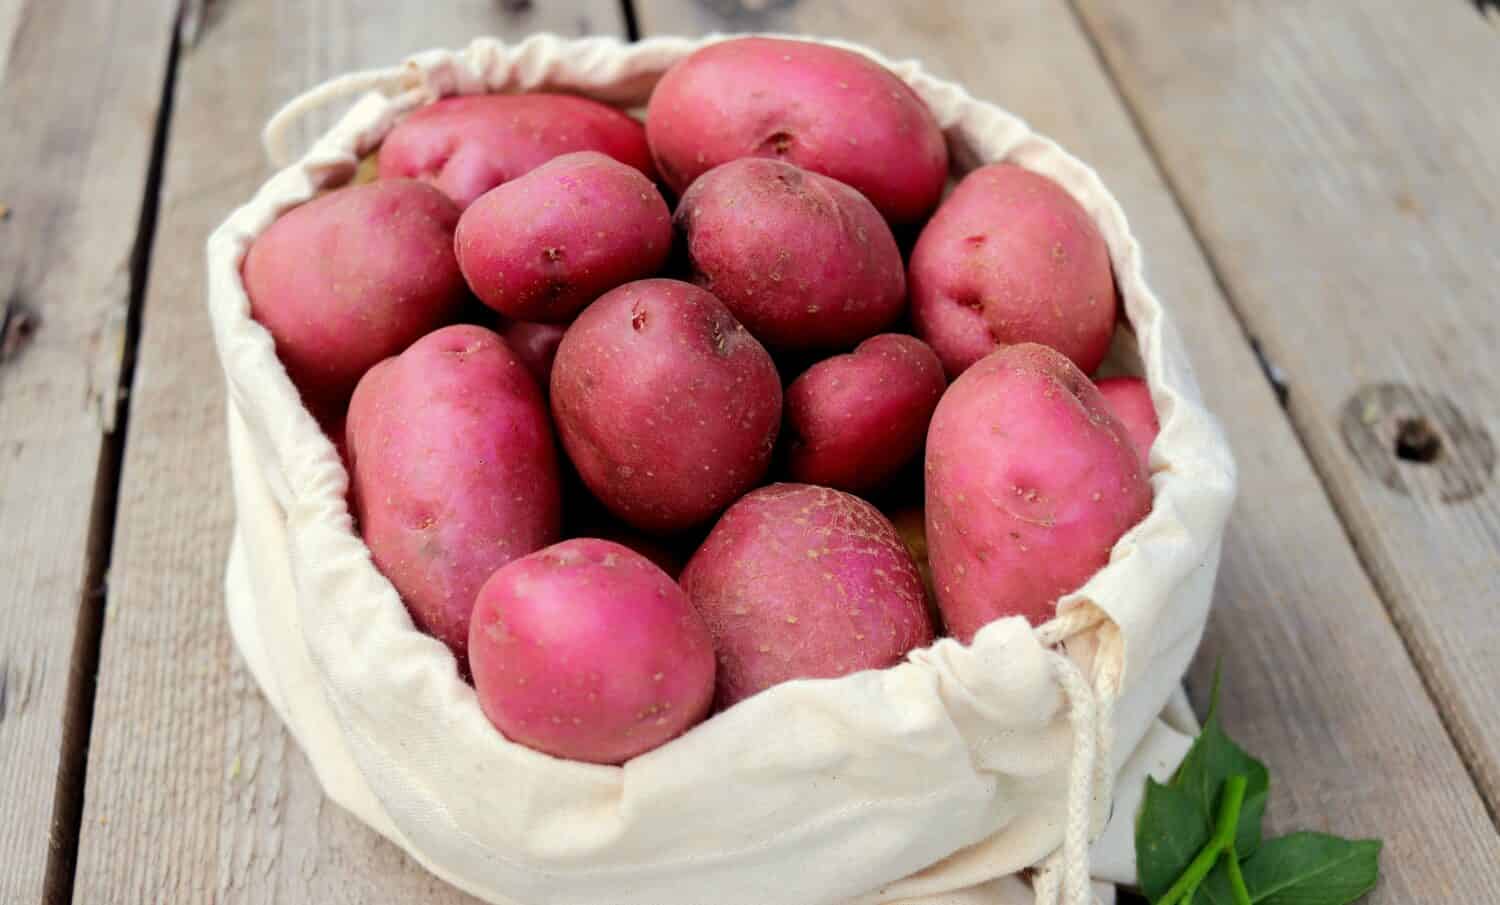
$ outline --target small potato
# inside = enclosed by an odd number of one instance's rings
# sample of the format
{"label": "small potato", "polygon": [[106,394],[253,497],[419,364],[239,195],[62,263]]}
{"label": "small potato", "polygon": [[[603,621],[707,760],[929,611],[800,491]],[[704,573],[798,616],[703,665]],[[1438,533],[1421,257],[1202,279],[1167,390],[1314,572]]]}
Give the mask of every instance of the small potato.
{"label": "small potato", "polygon": [[1159,423],[1148,386],[1141,377],[1117,377],[1098,381],[1096,385],[1108,408],[1124,427],[1132,444],[1140,454],[1143,461],[1149,462],[1150,450],[1159,432]]}
{"label": "small potato", "polygon": [[901,255],[890,230],[873,206],[855,190],[833,179],[775,160],[744,158],[717,167],[696,180],[681,199],[674,220],[683,237],[695,280],[720,298],[759,340],[778,350],[847,348],[891,325],[904,310],[906,287]]}
{"label": "small potato", "polygon": [[379,170],[381,178],[410,177],[428,180],[463,208],[494,187],[521,176],[557,156],[576,151],[599,151],[655,179],[655,171],[641,124],[616,108],[578,96],[533,93],[512,95],[492,94],[449,97],[417,110],[393,127],[380,147]]}
{"label": "small potato", "polygon": [[638,171],[598,152],[587,151],[563,155],[484,194],[464,211],[456,229],[455,245],[459,266],[478,299],[505,315],[519,320],[564,323],[600,294],[623,283],[654,274],[664,264],[672,245],[671,213],[653,183]]}
{"label": "small potato", "polygon": [[786,431],[790,437],[788,467],[793,480],[860,493],[883,485],[922,449],[929,421],[946,386],[942,365],[929,347],[914,337],[902,334],[884,334],[864,341],[851,353],[830,358],[813,366],[791,383],[786,392]]}
{"label": "small potato", "polygon": [[1095,223],[1066,190],[1048,178],[1011,164],[994,164],[971,172],[953,191],[921,233],[911,255],[909,270],[912,319],[916,334],[934,347],[951,379],[996,348],[1029,341],[1055,347],[1087,374],[1097,369],[1107,352],[1116,322],[1116,298],[1107,245]]}
{"label": "small potato", "polygon": [[719,664],[717,702],[724,708],[774,685],[797,678],[830,678],[895,665],[911,650],[929,645],[933,639],[921,578],[907,550],[889,521],[865,500],[832,489],[800,484],[775,484],[752,491],[729,508],[685,568],[680,582],[713,633]]}
{"label": "small potato", "polygon": [[566,328],[562,325],[546,324],[523,321],[513,321],[503,325],[499,332],[514,353],[532,374],[544,394],[548,392],[551,373],[557,349]]}
{"label": "small potato", "polygon": [[376,363],[403,350],[418,338],[455,318],[465,298],[463,283],[452,248],[459,211],[442,193],[414,180],[397,180],[343,188],[285,212],[254,242],[244,260],[242,274],[253,316],[272,334],[281,361],[311,407],[337,407],[346,401],[363,374]]}
{"label": "small potato", "polygon": [[965,642],[990,621],[1020,614],[1037,626],[1054,616],[1058,597],[1075,590],[1107,562],[1115,542],[1150,511],[1152,498],[1146,471],[1126,432],[1087,377],[1054,349],[1034,344],[1018,344],[993,353],[965,372],[945,393],[932,420],[927,442],[926,537],[935,588],[949,633]]}
{"label": "small potato", "polygon": [[458,324],[427,335],[402,354],[375,367],[362,379],[351,400],[347,423],[347,452],[351,463],[354,511],[375,563],[402,596],[417,626],[450,646],[463,665],[475,593],[495,569],[557,540],[560,521],[559,478],[553,437],[544,402],[531,375],[498,335],[480,327]]}
{"label": "small potato", "polygon": [[560,758],[616,765],[661,745],[692,727],[707,714],[713,698],[715,662],[711,635],[680,587],[650,561],[619,544],[597,539],[575,539],[562,542],[515,561],[496,571],[479,592],[469,635],[469,654],[479,701],[486,716],[509,740]]}
{"label": "small potato", "polygon": [[912,223],[924,218],[936,205],[947,177],[948,155],[942,134],[930,110],[903,81],[870,59],[856,53],[816,43],[775,38],[748,37],[725,41],[700,49],[670,69],[655,87],[647,109],[646,128],[652,153],[666,182],[679,194],[707,170],[744,156],[777,158],[846,183],[866,196],[891,223]]}
{"label": "small potato", "polygon": [[782,388],[769,354],[713,295],[690,284],[660,278],[631,283],[609,292],[587,307],[562,338],[552,373],[551,406],[563,445],[585,484],[614,514],[640,530],[661,534],[683,530],[707,520],[759,481],[768,465],[781,420]]}

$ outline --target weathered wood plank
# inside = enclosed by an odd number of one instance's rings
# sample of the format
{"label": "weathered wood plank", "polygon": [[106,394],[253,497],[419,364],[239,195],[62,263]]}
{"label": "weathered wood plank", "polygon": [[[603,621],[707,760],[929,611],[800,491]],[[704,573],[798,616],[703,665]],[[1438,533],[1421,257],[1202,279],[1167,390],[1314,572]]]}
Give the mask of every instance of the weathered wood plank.
{"label": "weathered wood plank", "polygon": [[1270,818],[1275,829],[1311,826],[1345,834],[1386,837],[1383,885],[1370,902],[1489,901],[1500,897],[1500,841],[1372,587],[1194,239],[1077,23],[1062,3],[1048,0],[994,4],[921,0],[883,6],[881,17],[864,16],[854,1],[788,4],[755,14],[747,3],[706,5],[678,0],[640,0],[642,33],[756,29],[844,35],[897,56],[912,56],[1019,114],[1097,167],[1121,200],[1145,246],[1151,280],[1189,338],[1208,401],[1225,422],[1240,463],[1242,490],[1225,549],[1214,616],[1195,676],[1201,680],[1221,657],[1226,675],[1226,716],[1234,734],[1271,762],[1275,779]]}
{"label": "weathered wood plank", "polygon": [[333,73],[387,63],[429,46],[460,46],[477,34],[521,35],[536,30],[619,33],[624,29],[614,0],[538,3],[531,11],[509,12],[490,0],[415,5],[366,0],[271,0],[211,5],[196,47],[186,52],[178,77],[158,239],[153,256],[125,460],[74,898],[84,903],[470,902],[325,800],[308,765],[233,653],[223,612],[222,569],[232,518],[225,458],[223,394],[203,300],[202,246],[206,233],[268,175],[257,136],[261,124],[282,101]]}
{"label": "weathered wood plank", "polygon": [[1491,807],[1500,811],[1500,471],[1500,373],[1492,366],[1500,335],[1500,43],[1465,4],[1382,1],[1357,4],[1105,2],[1082,0],[1085,18],[1163,162],[1247,328],[1287,375],[1291,416]]}
{"label": "weathered wood plank", "polygon": [[100,606],[104,543],[112,514],[118,446],[112,441],[132,293],[132,264],[164,82],[175,0],[9,0],[0,4],[0,124],[0,298],[0,570],[0,840],[0,902],[37,903],[65,895],[72,862]]}
{"label": "weathered wood plank", "polygon": [[24,5],[24,0],[0,0],[0,86],[4,83],[12,40],[19,23],[21,11]]}

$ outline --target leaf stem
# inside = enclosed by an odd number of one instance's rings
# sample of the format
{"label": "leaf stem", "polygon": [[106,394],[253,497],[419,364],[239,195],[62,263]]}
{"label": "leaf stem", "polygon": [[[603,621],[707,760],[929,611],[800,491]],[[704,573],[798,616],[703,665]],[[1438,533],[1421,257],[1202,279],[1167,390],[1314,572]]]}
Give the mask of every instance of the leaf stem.
{"label": "leaf stem", "polygon": [[[1237,860],[1234,851],[1235,834],[1248,783],[1247,776],[1235,775],[1226,779],[1217,816],[1214,833],[1185,870],[1155,905],[1178,905],[1186,900],[1199,886],[1222,854],[1229,853],[1233,874],[1239,875]],[[1237,890],[1236,905],[1251,905],[1247,895],[1241,900]],[[1244,888],[1241,877],[1240,890]]]}
{"label": "leaf stem", "polygon": [[1239,818],[1248,785],[1248,777],[1241,775],[1232,775],[1225,780],[1213,841],[1218,841],[1225,850],[1233,850]]}
{"label": "leaf stem", "polygon": [[1245,883],[1237,855],[1232,849],[1228,854],[1227,863],[1227,869],[1231,892],[1234,898],[1235,905],[1253,905],[1252,901]]}

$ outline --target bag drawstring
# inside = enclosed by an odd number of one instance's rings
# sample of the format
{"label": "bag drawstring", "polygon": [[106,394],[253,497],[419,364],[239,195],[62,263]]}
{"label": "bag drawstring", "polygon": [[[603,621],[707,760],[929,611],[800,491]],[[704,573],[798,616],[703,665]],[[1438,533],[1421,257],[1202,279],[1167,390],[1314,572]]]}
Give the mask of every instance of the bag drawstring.
{"label": "bag drawstring", "polygon": [[[1094,905],[1089,866],[1089,850],[1094,802],[1101,797],[1108,801],[1112,796],[1113,775],[1111,764],[1113,706],[1118,685],[1118,664],[1103,656],[1097,657],[1095,681],[1091,684],[1075,661],[1065,651],[1053,650],[1048,654],[1068,705],[1074,743],[1069,769],[1063,844],[1039,865],[1032,878],[1036,905]],[[1038,639],[1051,648],[1106,621],[1107,617],[1095,607],[1080,607],[1038,629]]]}
{"label": "bag drawstring", "polygon": [[353,72],[335,78],[320,84],[287,102],[268,121],[262,132],[262,144],[270,161],[275,168],[281,169],[291,164],[297,158],[288,147],[288,135],[303,117],[332,103],[374,91],[391,96],[407,87],[407,71],[403,66]]}

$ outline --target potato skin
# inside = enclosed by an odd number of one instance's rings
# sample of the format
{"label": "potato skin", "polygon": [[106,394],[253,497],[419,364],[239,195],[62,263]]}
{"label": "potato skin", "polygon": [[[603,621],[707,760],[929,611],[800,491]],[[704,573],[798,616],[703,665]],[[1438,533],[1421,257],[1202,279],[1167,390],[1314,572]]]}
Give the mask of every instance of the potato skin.
{"label": "potato skin", "polygon": [[712,639],[703,620],[674,581],[644,557],[614,542],[584,538],[564,541],[514,561],[495,572],[479,591],[469,635],[469,654],[479,701],[486,716],[510,740],[564,759],[617,765],[671,740],[704,718],[712,702],[715,668]]}
{"label": "potato skin", "polygon": [[496,568],[556,541],[560,531],[560,491],[555,446],[544,402],[532,377],[499,336],[479,326],[455,325],[427,335],[402,354],[375,367],[362,379],[351,400],[347,425],[355,514],[375,563],[401,594],[417,626],[450,646],[463,663],[468,638],[468,624],[476,593]]}
{"label": "potato skin", "polygon": [[1087,377],[1054,349],[1034,344],[1018,344],[993,353],[966,371],[944,394],[929,428],[926,464],[926,536],[933,579],[943,617],[951,635],[967,643],[985,623],[1020,614],[1036,626],[1053,617],[1058,597],[1075,590],[1108,561],[1113,544],[1151,510],[1151,489],[1144,466],[1124,430]]}
{"label": "potato skin", "polygon": [[744,157],[773,157],[844,182],[864,194],[891,223],[913,223],[935,208],[947,177],[948,157],[945,141],[932,113],[905,83],[875,62],[856,53],[815,43],[775,38],[750,37],[729,40],[700,49],[667,71],[652,93],[647,110],[646,132],[657,167],[670,187],[679,194],[703,173],[725,162]]}
{"label": "potato skin", "polygon": [[566,329],[564,325],[537,323],[524,321],[512,321],[501,324],[499,332],[514,353],[533,376],[544,395],[549,391],[550,377],[558,346]]}
{"label": "potato skin", "polygon": [[439,192],[414,180],[397,180],[342,188],[285,212],[252,244],[241,269],[253,316],[272,334],[280,358],[309,405],[336,407],[344,403],[365,371],[456,317],[464,298],[463,282],[451,247],[459,210]]}
{"label": "potato skin", "polygon": [[627,284],[604,295],[584,310],[562,338],[552,373],[551,406],[562,443],[585,484],[616,516],[642,531],[661,534],[676,532],[705,521],[758,482],[766,470],[781,420],[782,388],[770,355],[712,294],[688,283],[654,278]]}
{"label": "potato skin", "polygon": [[776,684],[798,678],[828,678],[895,665],[911,651],[933,641],[921,579],[906,547],[888,520],[864,500],[832,489],[802,484],[772,484],[749,493],[726,511],[688,564],[679,580],[714,636],[719,661],[717,703],[724,708]]}
{"label": "potato skin", "polygon": [[1116,320],[1117,301],[1107,246],[1096,224],[1060,184],[1013,164],[994,164],[973,171],[961,181],[922,231],[910,257],[909,278],[913,331],[935,348],[951,379],[998,347],[1031,341],[1054,347],[1086,373],[1093,372],[1106,356]]}
{"label": "potato skin", "polygon": [[862,342],[853,352],[820,361],[792,382],[786,391],[785,431],[790,436],[788,470],[793,480],[860,493],[883,485],[922,449],[929,421],[947,384],[940,361],[926,343],[905,334],[883,334]]}
{"label": "potato skin", "polygon": [[488,190],[526,173],[557,156],[575,151],[596,150],[635,168],[654,180],[655,173],[642,125],[616,108],[582,97],[561,94],[531,93],[511,95],[493,94],[447,97],[412,113],[394,127],[380,146],[379,171],[381,178],[412,177],[430,181],[463,209]]}
{"label": "potato skin", "polygon": [[906,286],[903,265],[893,234],[872,205],[855,190],[838,181],[776,160],[743,157],[715,168],[697,179],[682,197],[674,216],[696,281],[719,297],[759,340],[776,349],[845,349],[893,324],[905,308]]}
{"label": "potato skin", "polygon": [[458,261],[467,283],[481,301],[510,318],[558,324],[569,320],[585,305],[615,286],[656,273],[666,260],[672,245],[671,213],[653,183],[635,169],[594,151],[565,154],[484,194],[462,213],[454,238]]}
{"label": "potato skin", "polygon": [[1159,432],[1159,422],[1146,381],[1138,377],[1117,377],[1100,380],[1096,385],[1109,409],[1122,424],[1132,444],[1149,467],[1149,452]]}

